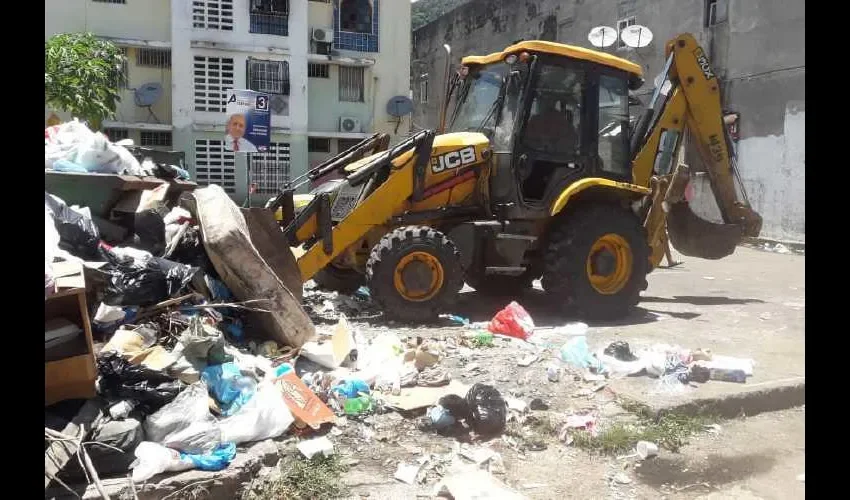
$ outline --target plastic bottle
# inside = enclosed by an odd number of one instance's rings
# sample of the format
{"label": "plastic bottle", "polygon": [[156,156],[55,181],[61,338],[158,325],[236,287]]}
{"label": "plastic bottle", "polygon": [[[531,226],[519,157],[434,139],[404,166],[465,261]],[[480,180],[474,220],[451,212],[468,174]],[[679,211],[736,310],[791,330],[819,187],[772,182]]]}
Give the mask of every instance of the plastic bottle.
{"label": "plastic bottle", "polygon": [[346,399],[344,406],[344,412],[348,415],[356,415],[364,413],[372,409],[372,398],[364,395],[359,397]]}

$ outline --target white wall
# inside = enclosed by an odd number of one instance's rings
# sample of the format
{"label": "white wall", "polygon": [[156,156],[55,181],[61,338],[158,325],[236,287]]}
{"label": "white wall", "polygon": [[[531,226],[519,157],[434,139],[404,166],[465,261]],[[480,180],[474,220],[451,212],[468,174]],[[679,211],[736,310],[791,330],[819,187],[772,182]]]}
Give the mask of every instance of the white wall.
{"label": "white wall", "polygon": [[[171,40],[170,18],[169,13],[171,0],[126,0],[126,4],[115,4],[95,2],[88,0],[45,0],[45,39],[58,33],[90,31],[102,36],[166,42]],[[176,0],[180,2],[191,6],[191,0]]]}

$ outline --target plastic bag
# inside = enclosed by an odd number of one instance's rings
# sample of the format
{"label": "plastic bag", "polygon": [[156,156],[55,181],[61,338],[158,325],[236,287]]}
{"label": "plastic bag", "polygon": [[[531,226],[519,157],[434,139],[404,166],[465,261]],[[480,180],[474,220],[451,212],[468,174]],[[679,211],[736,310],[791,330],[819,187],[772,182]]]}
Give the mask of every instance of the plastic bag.
{"label": "plastic bag", "polygon": [[474,385],[467,394],[466,398],[470,413],[468,422],[477,433],[483,435],[494,435],[502,432],[505,428],[507,415],[507,405],[498,390],[491,386],[479,383]]}
{"label": "plastic bag", "polygon": [[45,208],[52,215],[56,229],[60,237],[59,246],[69,252],[81,258],[97,258],[100,238],[98,229],[92,220],[79,212],[73,210],[61,199],[45,192]]}
{"label": "plastic bag", "polygon": [[55,291],[55,283],[52,265],[55,258],[60,240],[60,236],[56,229],[54,220],[50,211],[45,206],[45,287],[46,295],[51,294]]}
{"label": "plastic bag", "polygon": [[368,384],[362,380],[356,378],[352,378],[346,380],[342,383],[332,388],[332,390],[335,394],[343,396],[347,398],[354,398],[360,395],[360,393],[369,394],[370,392],[370,388]]}
{"label": "plastic bag", "polygon": [[577,336],[568,340],[560,350],[560,356],[561,360],[577,369],[590,369],[597,373],[604,373],[605,369],[600,360],[591,353],[587,344],[586,337],[582,336]]}
{"label": "plastic bag", "polygon": [[139,408],[148,413],[156,411],[176,398],[182,387],[180,382],[163,373],[140,366],[135,366],[131,364],[115,351],[99,354],[97,361],[97,369],[101,378],[99,382],[99,392],[104,396],[111,399],[127,399],[139,402]]}
{"label": "plastic bag", "polygon": [[241,443],[259,441],[278,437],[286,432],[294,421],[294,417],[281,396],[280,390],[270,382],[260,384],[255,395],[234,415],[219,421],[223,441],[228,442]]}
{"label": "plastic bag", "polygon": [[134,453],[136,459],[133,465],[132,480],[137,483],[142,483],[158,474],[165,472],[175,472],[189,470],[195,467],[195,463],[188,458],[183,458],[179,452],[168,448],[157,443],[146,441],[139,444]]}
{"label": "plastic bag", "polygon": [[251,377],[243,376],[238,366],[232,362],[209,366],[202,371],[201,380],[208,385],[210,393],[219,404],[223,415],[228,416],[235,414],[243,405],[251,399],[256,390],[256,383]]}
{"label": "plastic bag", "polygon": [[147,418],[144,425],[147,438],[151,441],[192,453],[208,453],[215,449],[221,442],[221,433],[216,420],[209,411],[207,387],[202,381],[188,387],[171,402]]}
{"label": "plastic bag", "polygon": [[76,119],[54,127],[50,127],[45,130],[45,169],[53,169],[56,161],[61,160],[75,161],[79,147],[82,143],[90,141],[94,133],[86,127],[86,125]]}
{"label": "plastic bag", "polygon": [[527,311],[515,301],[513,301],[494,316],[488,327],[489,331],[495,334],[499,334],[521,339],[526,340],[532,335],[535,327],[533,320]]}
{"label": "plastic bag", "polygon": [[134,214],[134,233],[132,241],[132,246],[150,252],[155,255],[162,255],[166,247],[166,238],[165,223],[163,217],[157,209],[151,209],[140,212]]}
{"label": "plastic bag", "polygon": [[232,360],[232,356],[226,354],[223,334],[215,327],[204,323],[200,317],[194,316],[190,321],[189,326],[181,333],[180,340],[182,347],[182,353],[191,364],[200,366],[221,364]]}
{"label": "plastic bag", "polygon": [[204,471],[219,471],[228,467],[230,463],[236,455],[236,447],[234,443],[222,443],[211,452],[206,454],[188,454],[180,453],[181,460],[190,460],[196,469]]}

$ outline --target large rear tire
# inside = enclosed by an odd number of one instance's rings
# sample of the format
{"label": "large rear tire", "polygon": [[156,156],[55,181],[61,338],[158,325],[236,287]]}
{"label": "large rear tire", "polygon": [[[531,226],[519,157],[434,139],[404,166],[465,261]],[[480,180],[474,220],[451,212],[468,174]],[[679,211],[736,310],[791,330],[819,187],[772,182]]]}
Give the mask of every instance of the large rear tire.
{"label": "large rear tire", "polygon": [[396,229],[385,235],[373,249],[367,264],[366,276],[373,299],[380,305],[387,316],[404,321],[421,322],[436,318],[440,312],[447,311],[456,300],[458,293],[463,285],[463,274],[458,251],[446,235],[430,227],[413,226]]}
{"label": "large rear tire", "polygon": [[583,315],[592,319],[613,319],[625,316],[639,301],[640,292],[646,289],[650,250],[643,226],[633,213],[616,205],[605,204],[581,207],[557,223],[551,233],[545,260],[545,268],[542,283],[544,290],[555,300],[564,300],[578,308]]}

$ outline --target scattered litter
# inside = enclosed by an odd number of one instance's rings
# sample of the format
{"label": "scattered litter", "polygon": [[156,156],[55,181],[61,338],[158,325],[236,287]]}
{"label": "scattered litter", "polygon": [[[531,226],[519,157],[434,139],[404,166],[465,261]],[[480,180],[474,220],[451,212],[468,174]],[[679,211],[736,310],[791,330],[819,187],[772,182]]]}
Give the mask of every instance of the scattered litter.
{"label": "scattered litter", "polygon": [[638,456],[643,460],[657,456],[659,450],[657,445],[653,443],[646,441],[639,441],[636,445],[636,451]]}
{"label": "scattered litter", "polygon": [[487,471],[479,470],[468,470],[444,477],[436,486],[433,493],[434,496],[444,496],[448,495],[455,500],[477,500],[490,498],[504,500],[518,500],[526,498],[510,489],[503,483],[490,475]]}
{"label": "scattered litter", "polygon": [[593,415],[571,415],[567,417],[564,427],[568,429],[580,429],[588,431],[592,435],[597,436],[596,419]]}
{"label": "scattered litter", "polygon": [[550,406],[547,402],[540,398],[535,398],[530,401],[529,406],[530,409],[536,411],[541,411],[548,410]]}
{"label": "scattered litter", "polygon": [[297,448],[307,459],[312,459],[315,455],[320,454],[326,457],[330,456],[334,454],[334,445],[326,436],[302,441],[298,443]]}
{"label": "scattered litter", "polygon": [[317,430],[323,423],[334,422],[335,415],[298,377],[295,372],[290,372],[275,380],[275,385],[281,391],[283,399],[290,410],[298,426],[308,426]]}
{"label": "scattered litter", "polygon": [[428,416],[434,429],[441,430],[452,426],[455,424],[456,420],[452,413],[442,406],[438,404],[430,409],[428,412]]}
{"label": "scattered litter", "polygon": [[518,366],[525,367],[529,366],[539,359],[539,356],[536,354],[529,354],[517,361]]}
{"label": "scattered litter", "polygon": [[620,361],[631,362],[639,359],[632,352],[628,343],[624,341],[617,341],[610,344],[605,348],[604,353],[606,355],[611,356]]}
{"label": "scattered litter", "polygon": [[462,395],[466,394],[468,390],[468,386],[458,381],[453,380],[447,385],[439,387],[422,387],[402,388],[399,395],[383,394],[388,406],[404,411],[409,411],[434,405],[441,397],[449,394]]}
{"label": "scattered litter", "polygon": [[589,369],[597,373],[604,373],[604,368],[600,360],[593,355],[588,348],[587,341],[585,336],[577,336],[569,339],[560,350],[560,359],[572,367],[583,370]]}
{"label": "scattered litter", "polygon": [[624,485],[632,483],[632,479],[627,475],[623,472],[619,472],[621,473],[616,474],[613,479],[617,484],[622,484]]}
{"label": "scattered litter", "polygon": [[528,409],[528,405],[523,401],[519,399],[515,398],[509,398],[505,398],[505,400],[509,409],[520,413],[524,413]]}
{"label": "scattered litter", "polygon": [[419,464],[411,464],[399,463],[394,478],[407,484],[411,485],[415,483],[421,467]]}
{"label": "scattered litter", "polygon": [[551,364],[546,367],[547,377],[550,382],[558,382],[560,378],[560,367],[553,364]]}
{"label": "scattered litter", "polygon": [[301,348],[301,354],[306,358],[326,368],[334,369],[340,366],[355,346],[352,330],[345,316],[341,314],[339,320],[334,328],[329,340],[317,340],[306,342]]}

